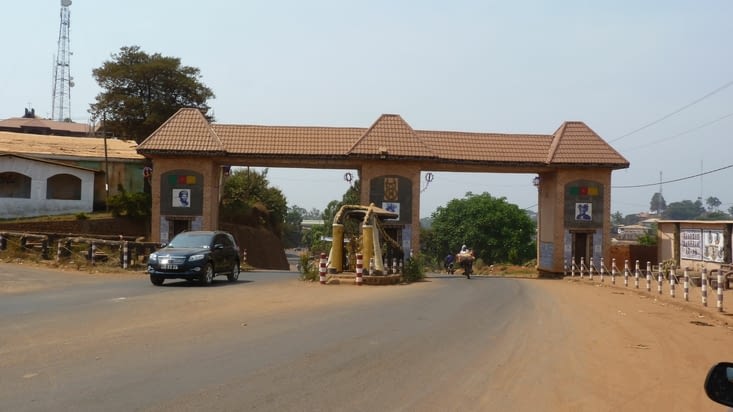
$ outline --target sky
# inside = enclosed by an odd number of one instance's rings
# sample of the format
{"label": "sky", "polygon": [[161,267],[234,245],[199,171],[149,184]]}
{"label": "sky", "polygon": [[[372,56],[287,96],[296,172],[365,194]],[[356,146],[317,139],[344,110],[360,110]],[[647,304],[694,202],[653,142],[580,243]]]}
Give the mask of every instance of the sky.
{"label": "sky", "polygon": [[[91,74],[124,46],[138,46],[147,53],[180,58],[183,65],[200,68],[201,79],[217,96],[209,102],[216,121],[223,124],[368,127],[383,113],[399,114],[413,129],[476,132],[553,134],[564,121],[583,121],[630,162],[630,167],[612,173],[611,210],[626,215],[649,210],[651,197],[660,190],[667,203],[718,197],[723,211],[733,206],[733,66],[733,2],[726,0],[525,1],[296,0],[116,1],[74,0],[70,8],[71,73],[75,83],[70,100],[72,121],[88,123],[90,105],[101,90]],[[6,59],[0,67],[0,119],[22,116],[25,108],[34,108],[38,116],[51,118],[53,65],[58,45],[61,5],[59,0],[35,0],[32,7],[21,1],[4,4],[0,34]],[[426,217],[451,200],[485,192],[532,211],[537,211],[537,192],[530,174],[469,174],[434,172],[432,181],[421,180],[421,217]],[[323,210],[330,200],[340,199],[350,184],[343,177],[349,170],[271,169],[267,172],[271,185],[280,188],[291,206]]]}

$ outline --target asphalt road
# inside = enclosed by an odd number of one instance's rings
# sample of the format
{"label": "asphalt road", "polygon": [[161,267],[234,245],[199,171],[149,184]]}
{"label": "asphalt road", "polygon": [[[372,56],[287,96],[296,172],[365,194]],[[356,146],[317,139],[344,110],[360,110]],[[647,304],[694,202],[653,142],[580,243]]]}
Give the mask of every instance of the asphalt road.
{"label": "asphalt road", "polygon": [[[472,411],[499,410],[654,410],[654,405],[672,410],[713,410],[701,391],[702,373],[720,354],[696,355],[702,342],[730,340],[730,331],[692,325],[664,307],[626,293],[605,291],[566,282],[455,276],[433,276],[418,284],[391,286],[324,285],[299,281],[295,272],[248,272],[233,284],[220,277],[208,288],[175,281],[156,288],[142,275],[87,275],[0,264],[0,411]],[[656,381],[665,375],[679,386],[672,396]],[[665,361],[669,353],[689,355],[682,368]],[[645,351],[645,368],[635,370],[639,350],[658,347],[660,351]],[[25,287],[6,287],[16,281]],[[645,386],[628,386],[637,381]]]}
{"label": "asphalt road", "polygon": [[[488,347],[500,349],[502,340],[527,334],[523,327],[513,327],[535,316],[521,302],[528,292],[519,281],[496,279],[437,278],[419,285],[387,287],[326,286],[300,282],[293,272],[246,273],[233,285],[220,277],[213,287],[201,287],[174,281],[163,287],[152,287],[145,277],[89,278],[34,268],[24,275],[46,280],[46,287],[28,292],[2,295],[0,304],[0,410],[15,411],[73,410],[77,411],[186,410],[437,410],[442,407],[455,408],[457,399],[468,408],[477,405],[494,366],[501,363],[501,350],[487,351]],[[0,266],[7,276],[8,266]]]}

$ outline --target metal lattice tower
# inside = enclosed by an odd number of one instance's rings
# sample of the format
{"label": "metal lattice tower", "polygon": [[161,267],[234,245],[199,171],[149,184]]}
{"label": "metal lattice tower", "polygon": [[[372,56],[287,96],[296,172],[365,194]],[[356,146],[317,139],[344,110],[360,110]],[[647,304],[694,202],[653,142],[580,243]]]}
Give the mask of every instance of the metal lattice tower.
{"label": "metal lattice tower", "polygon": [[60,19],[57,53],[55,57],[52,99],[52,120],[63,121],[70,117],[70,93],[71,89],[74,85],[73,78],[70,74],[70,12],[69,7],[73,1],[70,0],[61,0]]}

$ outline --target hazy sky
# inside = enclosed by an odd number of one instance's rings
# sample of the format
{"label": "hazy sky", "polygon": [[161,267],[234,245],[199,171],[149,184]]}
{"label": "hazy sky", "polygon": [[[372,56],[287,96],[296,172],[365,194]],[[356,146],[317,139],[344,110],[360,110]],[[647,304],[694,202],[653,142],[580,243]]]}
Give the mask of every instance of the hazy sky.
{"label": "hazy sky", "polygon": [[[143,51],[181,58],[183,64],[201,69],[202,80],[217,96],[210,103],[218,123],[243,124],[368,127],[383,113],[397,113],[415,129],[484,132],[552,134],[564,121],[582,120],[631,162],[631,168],[612,173],[612,211],[627,214],[648,210],[652,195],[661,188],[667,203],[716,196],[725,211],[733,205],[733,57],[733,2],[729,0],[569,1],[344,1],[150,0],[104,1],[74,0],[71,9],[71,71],[76,85],[71,92],[71,118],[78,122],[89,122],[88,108],[100,90],[90,73],[124,46],[139,45]],[[59,32],[60,0],[4,3],[0,31],[5,59],[0,67],[0,119],[20,116],[30,106],[42,117],[51,117],[53,65]],[[536,212],[537,194],[530,175],[435,173],[431,184],[423,183],[421,217],[468,192],[487,193]],[[270,183],[282,189],[290,205],[322,209],[347,189],[343,171],[269,169]],[[684,178],[723,168],[703,176]]]}

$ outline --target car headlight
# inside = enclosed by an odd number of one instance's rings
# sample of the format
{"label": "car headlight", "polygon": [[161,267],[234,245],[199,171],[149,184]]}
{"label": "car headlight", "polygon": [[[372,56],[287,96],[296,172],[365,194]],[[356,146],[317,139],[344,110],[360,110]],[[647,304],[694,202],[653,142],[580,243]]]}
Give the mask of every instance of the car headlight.
{"label": "car headlight", "polygon": [[157,261],[158,255],[157,257],[157,253],[151,253],[149,256],[149,260],[150,262],[154,262]]}
{"label": "car headlight", "polygon": [[205,255],[203,254],[198,254],[190,256],[188,260],[191,262],[198,261],[204,259]]}

